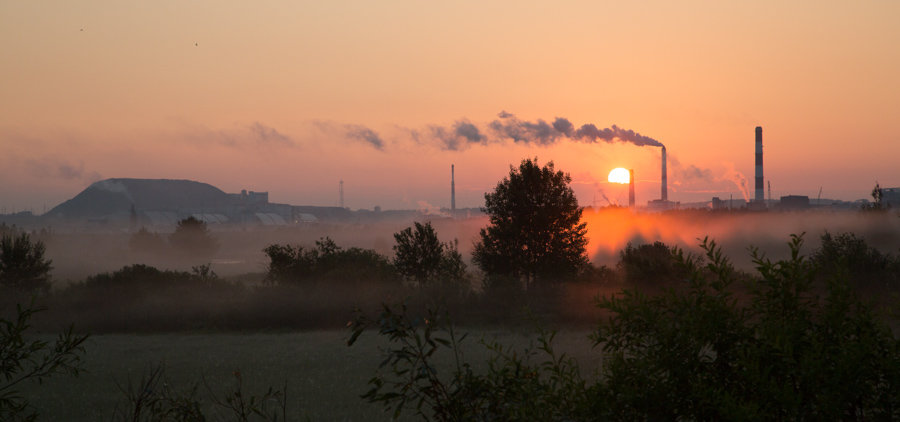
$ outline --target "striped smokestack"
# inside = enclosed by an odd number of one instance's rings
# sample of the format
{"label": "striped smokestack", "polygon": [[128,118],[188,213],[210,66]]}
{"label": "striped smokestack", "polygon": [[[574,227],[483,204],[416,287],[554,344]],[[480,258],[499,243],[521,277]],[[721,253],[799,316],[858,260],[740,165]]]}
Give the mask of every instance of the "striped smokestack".
{"label": "striped smokestack", "polygon": [[456,207],[455,206],[455,165],[451,164],[451,212],[455,212]]}
{"label": "striped smokestack", "polygon": [[661,150],[661,201],[667,201],[667,165],[666,148],[664,145]]}
{"label": "striped smokestack", "polygon": [[759,125],[755,130],[755,149],[756,153],[755,157],[755,167],[756,171],[755,176],[755,201],[762,203],[764,200],[764,186],[763,163],[762,129]]}

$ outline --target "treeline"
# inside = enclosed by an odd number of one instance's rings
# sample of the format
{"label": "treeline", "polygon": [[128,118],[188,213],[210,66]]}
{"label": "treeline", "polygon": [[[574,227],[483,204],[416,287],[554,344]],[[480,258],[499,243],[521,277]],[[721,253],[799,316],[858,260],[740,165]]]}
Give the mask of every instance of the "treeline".
{"label": "treeline", "polygon": [[[395,234],[394,257],[387,257],[369,249],[343,248],[327,237],[316,241],[313,247],[273,244],[263,250],[268,262],[265,273],[222,279],[206,263],[187,271],[171,271],[140,264],[128,265],[116,271],[94,275],[61,288],[49,289],[51,262],[43,257],[43,244],[24,233],[7,233],[0,241],[0,278],[5,316],[14,310],[14,304],[27,302],[32,295],[49,311],[38,314],[34,322],[39,329],[56,330],[74,323],[79,329],[91,332],[340,328],[351,318],[353,308],[376,312],[383,302],[405,299],[409,306],[420,310],[438,305],[451,311],[458,322],[468,324],[520,324],[527,318],[585,327],[594,324],[603,313],[594,303],[595,297],[629,287],[649,295],[683,285],[690,274],[678,262],[678,249],[660,242],[626,245],[615,268],[587,264],[570,277],[527,286],[488,276],[466,265],[453,242],[439,242],[437,233],[429,223],[417,223]],[[819,278],[845,275],[856,292],[885,304],[891,303],[900,285],[900,257],[879,251],[853,233],[822,234],[821,245],[808,256]],[[753,276],[735,270],[735,277],[749,282]]]}

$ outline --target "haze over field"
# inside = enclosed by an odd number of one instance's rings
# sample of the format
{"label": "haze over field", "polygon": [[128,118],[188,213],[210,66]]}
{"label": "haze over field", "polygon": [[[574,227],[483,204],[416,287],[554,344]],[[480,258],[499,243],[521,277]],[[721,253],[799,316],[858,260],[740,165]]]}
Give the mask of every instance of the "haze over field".
{"label": "haze over field", "polygon": [[[192,179],[210,183],[228,192],[269,191],[273,202],[316,205],[338,205],[338,181],[343,179],[348,208],[417,208],[419,203],[449,206],[449,164],[456,164],[457,207],[480,207],[484,196],[521,158],[537,156],[572,174],[580,203],[626,203],[626,188],[604,181],[613,167],[635,168],[638,203],[659,197],[659,148],[637,146],[627,131],[667,145],[669,157],[669,199],[686,202],[741,196],[740,177],[753,178],[753,127],[765,128],[766,179],[771,181],[773,197],[796,194],[848,200],[866,198],[876,180],[886,187],[900,186],[895,158],[900,154],[900,32],[896,24],[900,6],[897,2],[651,2],[458,2],[439,4],[412,2],[160,2],[141,4],[91,0],[79,2],[3,2],[0,6],[0,47],[6,58],[0,72],[0,207],[7,212],[50,209],[100,178],[121,177]],[[615,131],[611,145],[581,128]]]}

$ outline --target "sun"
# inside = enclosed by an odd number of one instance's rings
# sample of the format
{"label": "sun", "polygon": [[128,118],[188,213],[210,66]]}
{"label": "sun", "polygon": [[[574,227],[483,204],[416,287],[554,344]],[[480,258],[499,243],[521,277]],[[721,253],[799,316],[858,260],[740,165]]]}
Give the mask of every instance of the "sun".
{"label": "sun", "polygon": [[630,182],[630,173],[628,169],[622,168],[615,168],[609,173],[608,177],[608,181],[612,183],[616,183],[627,184]]}

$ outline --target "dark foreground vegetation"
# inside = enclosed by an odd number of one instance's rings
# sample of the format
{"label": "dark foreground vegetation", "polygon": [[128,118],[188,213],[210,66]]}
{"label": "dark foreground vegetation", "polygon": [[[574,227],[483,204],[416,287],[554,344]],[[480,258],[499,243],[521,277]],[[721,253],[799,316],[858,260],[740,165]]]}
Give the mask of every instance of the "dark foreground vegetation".
{"label": "dark foreground vegetation", "polygon": [[[15,392],[27,378],[76,371],[82,338],[67,332],[56,344],[23,341],[31,323],[43,317],[46,329],[66,319],[95,330],[132,331],[337,327],[351,318],[349,305],[365,303],[353,318],[351,344],[370,327],[390,341],[386,358],[367,387],[356,386],[364,398],[395,412],[432,420],[585,420],[878,419],[900,417],[900,346],[892,330],[891,310],[897,282],[898,257],[875,250],[854,234],[823,234],[822,245],[807,258],[800,251],[802,239],[796,236],[790,244],[791,259],[772,262],[754,250],[757,273],[737,272],[711,241],[703,243],[704,257],[660,244],[630,246],[622,251],[617,269],[595,269],[603,277],[557,282],[527,290],[470,289],[472,273],[461,279],[401,272],[391,260],[358,250],[344,250],[325,239],[314,248],[271,248],[271,263],[263,283],[253,285],[223,280],[202,265],[187,273],[134,265],[35,297],[51,310],[23,308],[4,319],[4,366],[7,376],[5,415],[36,411]],[[286,392],[281,380],[272,380],[274,388],[248,392],[242,387],[239,372],[229,384],[205,385],[203,379],[175,389],[167,382],[164,370],[157,368],[120,386],[124,404],[117,410],[118,420],[199,420],[212,409],[263,420],[281,420]],[[532,348],[521,350],[487,340],[487,362],[467,362],[460,345],[474,341],[449,322],[451,314],[456,325],[593,325],[596,353],[602,357],[601,367],[585,366],[555,348],[553,331],[538,331]],[[590,317],[572,314],[564,292],[577,290],[582,298],[602,291],[606,291]],[[452,244],[443,244],[433,260],[454,275]],[[379,283],[359,283],[360,273],[385,276]],[[435,361],[448,353],[455,357],[450,367]],[[345,277],[343,267],[349,261],[357,269]]]}
{"label": "dark foreground vegetation", "polygon": [[[635,288],[599,300],[599,307],[609,312],[591,336],[603,358],[598,376],[585,376],[579,363],[554,349],[554,332],[539,333],[535,350],[521,354],[495,343],[485,344],[492,352],[486,371],[477,371],[458,351],[464,337],[443,313],[413,314],[404,306],[386,306],[376,319],[360,316],[354,324],[350,345],[371,326],[393,344],[363,397],[394,412],[395,417],[407,412],[425,419],[445,421],[474,420],[889,420],[900,418],[900,344],[886,321],[853,290],[846,275],[815,264],[827,252],[820,250],[811,262],[801,255],[802,238],[795,236],[790,243],[791,259],[773,262],[752,251],[759,274],[739,276],[712,241],[703,240],[704,257],[692,257],[676,249],[672,257],[687,276],[682,283],[650,296]],[[437,371],[433,356],[442,348],[450,349],[457,358],[451,371]]]}
{"label": "dark foreground vegetation", "polygon": [[[586,258],[586,230],[566,174],[526,159],[485,198],[491,224],[478,234],[470,270],[454,242],[442,242],[430,223],[418,223],[396,233],[393,258],[362,248],[344,248],[325,236],[310,245],[273,244],[262,250],[269,262],[264,273],[223,280],[204,263],[187,272],[163,270],[138,263],[52,289],[43,243],[6,227],[0,240],[0,286],[2,290],[0,420],[36,418],[37,411],[20,392],[22,385],[54,376],[78,373],[86,336],[74,334],[71,325],[89,333],[177,331],[350,329],[348,344],[356,345],[367,330],[378,332],[387,343],[385,358],[367,386],[357,386],[363,398],[393,413],[431,420],[876,420],[900,418],[900,344],[894,334],[900,258],[877,250],[852,233],[821,234],[821,246],[806,257],[801,252],[803,236],[793,236],[788,245],[790,258],[773,261],[751,248],[755,272],[737,271],[712,240],[702,240],[700,256],[662,243],[627,245],[615,268],[593,266]],[[212,385],[202,379],[175,389],[160,365],[119,386],[123,404],[113,414],[113,420],[284,420],[288,380],[272,380],[275,387],[248,393],[237,370],[230,383]],[[453,325],[468,327],[579,327],[589,331],[601,365],[592,367],[556,349],[554,331],[539,330],[525,350],[483,339],[487,359],[469,362],[463,352],[466,335]],[[202,222],[184,220],[169,242],[139,230],[132,245],[211,252],[218,246]],[[33,329],[64,332],[54,342],[29,339]]]}

